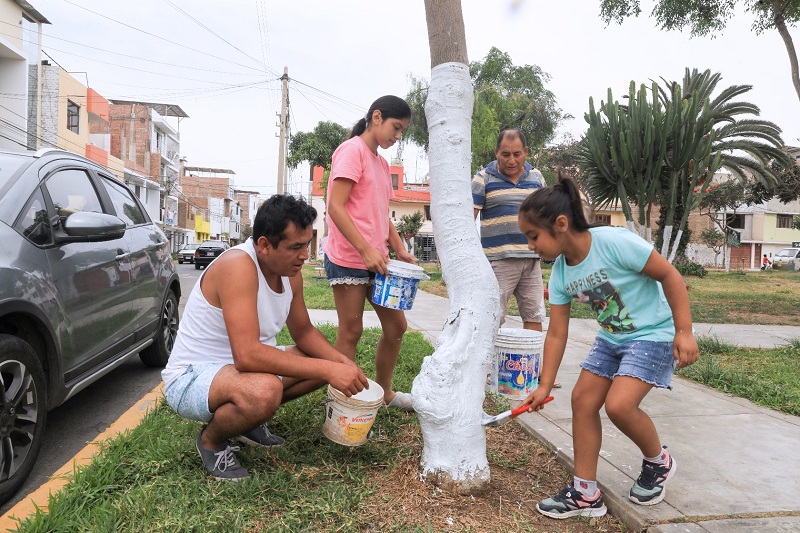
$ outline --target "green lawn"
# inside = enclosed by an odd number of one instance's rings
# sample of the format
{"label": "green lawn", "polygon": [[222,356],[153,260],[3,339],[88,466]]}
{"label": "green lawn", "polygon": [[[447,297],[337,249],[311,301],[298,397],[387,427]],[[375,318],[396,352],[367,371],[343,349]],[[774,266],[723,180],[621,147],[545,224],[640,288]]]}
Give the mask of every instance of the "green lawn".
{"label": "green lawn", "polygon": [[[332,443],[322,435],[324,389],[284,405],[269,426],[288,440],[284,446],[270,450],[243,448],[239,455],[253,477],[238,484],[220,483],[206,478],[193,445],[201,423],[181,419],[163,403],[147,414],[139,426],[103,445],[103,450],[89,466],[77,470],[70,484],[50,498],[48,512],[40,511],[22,521],[18,531],[31,532],[70,531],[400,531],[431,532],[431,523],[410,525],[403,513],[382,513],[375,501],[386,502],[376,488],[396,467],[419,453],[421,444],[418,429],[409,437],[408,428],[419,425],[415,415],[381,408],[375,427],[377,434],[364,445],[353,449]],[[678,374],[784,413],[800,415],[800,338],[783,348],[769,350],[741,349],[712,338],[700,338],[701,360],[690,368],[680,370]],[[771,314],[778,320],[795,323],[799,315],[797,293],[800,275],[774,272],[741,274],[711,273],[705,279],[689,279],[690,293],[696,321],[729,321],[733,318]],[[418,332],[406,334],[395,377],[396,389],[408,391],[424,357],[434,350]],[[334,308],[327,281],[315,279],[313,267],[303,271],[311,308]],[[368,375],[374,375],[374,354],[381,331],[367,328],[357,349],[357,359]],[[502,508],[518,530],[538,530],[511,506]],[[521,471],[537,470],[537,464],[506,454],[503,462]],[[323,325],[323,333],[332,341],[337,328]],[[278,343],[292,343],[284,330]],[[566,531],[560,522],[548,530]],[[608,531],[602,522],[592,528]],[[433,489],[429,497],[435,499],[438,495]]]}

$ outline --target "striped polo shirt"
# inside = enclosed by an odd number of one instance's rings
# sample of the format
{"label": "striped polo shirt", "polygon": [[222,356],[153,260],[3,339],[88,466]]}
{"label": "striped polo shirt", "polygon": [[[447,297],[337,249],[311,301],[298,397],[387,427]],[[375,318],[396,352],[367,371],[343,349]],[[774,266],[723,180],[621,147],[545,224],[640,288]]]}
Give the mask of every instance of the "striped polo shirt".
{"label": "striped polo shirt", "polygon": [[481,211],[481,242],[487,258],[491,261],[509,258],[538,258],[538,255],[528,249],[526,238],[519,229],[517,220],[520,205],[531,192],[544,186],[542,173],[525,162],[524,172],[516,184],[512,182],[499,171],[495,160],[474,176],[471,186],[474,208]]}

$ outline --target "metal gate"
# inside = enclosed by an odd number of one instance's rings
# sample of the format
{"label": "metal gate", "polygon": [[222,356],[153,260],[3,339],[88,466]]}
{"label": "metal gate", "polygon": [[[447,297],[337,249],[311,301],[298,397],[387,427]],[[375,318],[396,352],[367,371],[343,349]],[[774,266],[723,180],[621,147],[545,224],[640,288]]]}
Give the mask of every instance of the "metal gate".
{"label": "metal gate", "polygon": [[420,262],[435,262],[437,258],[435,243],[433,234],[418,234],[415,238],[415,247],[416,255]]}

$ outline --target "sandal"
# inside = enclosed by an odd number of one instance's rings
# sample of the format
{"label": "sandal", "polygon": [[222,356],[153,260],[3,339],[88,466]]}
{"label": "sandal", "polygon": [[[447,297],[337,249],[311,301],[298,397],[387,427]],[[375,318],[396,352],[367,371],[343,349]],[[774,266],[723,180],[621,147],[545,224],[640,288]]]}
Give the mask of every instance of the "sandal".
{"label": "sandal", "polygon": [[562,388],[562,384],[558,381],[553,384],[552,388]]}
{"label": "sandal", "polygon": [[409,412],[413,412],[415,411],[412,403],[411,394],[402,392],[396,391],[395,396],[392,401],[387,404],[388,407],[392,407],[404,411]]}

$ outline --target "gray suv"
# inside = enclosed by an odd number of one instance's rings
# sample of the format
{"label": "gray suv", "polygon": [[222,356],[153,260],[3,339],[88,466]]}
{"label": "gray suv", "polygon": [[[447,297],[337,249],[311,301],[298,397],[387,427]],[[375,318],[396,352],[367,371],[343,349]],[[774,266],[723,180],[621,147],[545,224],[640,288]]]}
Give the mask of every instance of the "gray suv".
{"label": "gray suv", "polygon": [[0,503],[9,499],[30,473],[42,443],[48,410],[62,403],[137,353],[146,366],[165,367],[178,329],[179,280],[166,238],[131,191],[105,168],[79,156],[61,150],[47,149],[36,152],[0,152]]}

